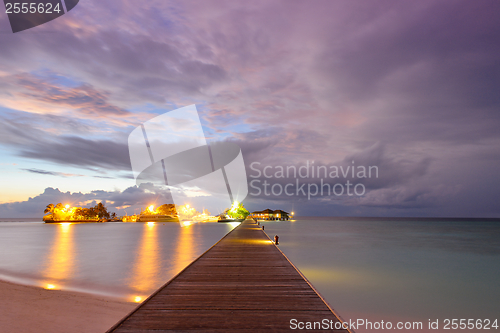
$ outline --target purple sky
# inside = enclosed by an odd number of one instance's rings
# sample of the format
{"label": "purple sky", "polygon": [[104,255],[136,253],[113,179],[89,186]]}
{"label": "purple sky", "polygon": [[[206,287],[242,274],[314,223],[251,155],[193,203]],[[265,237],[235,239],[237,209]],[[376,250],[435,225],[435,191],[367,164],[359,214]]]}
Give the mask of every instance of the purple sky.
{"label": "purple sky", "polygon": [[[153,186],[136,188],[132,177],[126,137],[137,126],[159,114],[191,104],[197,104],[207,140],[236,142],[242,149],[250,181],[256,179],[250,165],[256,161],[262,166],[300,166],[313,161],[317,165],[346,167],[351,164],[378,167],[380,177],[353,181],[363,183],[367,192],[362,196],[323,196],[249,195],[244,203],[250,209],[281,208],[302,215],[500,217],[500,109],[500,3],[496,1],[192,1],[102,1],[86,0],[62,17],[38,27],[12,35],[6,15],[0,15],[0,169],[3,185],[0,192],[0,217],[40,216],[46,204],[65,201],[87,206],[103,199],[114,212],[131,214],[137,207],[169,200],[169,194]],[[275,177],[267,181],[282,186],[297,179]],[[309,184],[319,184],[320,178],[301,179]],[[344,184],[346,179],[327,180]]]}

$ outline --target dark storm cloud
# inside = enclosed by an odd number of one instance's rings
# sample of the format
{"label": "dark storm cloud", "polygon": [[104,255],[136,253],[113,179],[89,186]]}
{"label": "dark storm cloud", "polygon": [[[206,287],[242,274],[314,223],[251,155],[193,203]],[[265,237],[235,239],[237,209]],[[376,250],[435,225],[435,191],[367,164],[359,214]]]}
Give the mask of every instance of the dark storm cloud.
{"label": "dark storm cloud", "polygon": [[[45,131],[45,136],[50,136],[54,134],[65,134],[69,133],[74,134],[87,134],[92,133],[95,128],[95,122],[83,121],[77,118],[69,116],[64,116],[49,114],[37,114],[20,112],[5,114],[5,118],[9,120],[14,126],[18,126],[25,129],[29,127],[39,129]],[[52,133],[46,131],[54,130]]]}
{"label": "dark storm cloud", "polygon": [[[55,135],[45,130],[44,125],[55,121],[63,133],[85,133],[85,125],[63,117],[48,115],[36,115],[32,117],[26,117],[22,114],[7,114],[0,118],[0,143],[10,147],[15,147],[17,155],[34,159],[53,162],[62,165],[74,166],[86,169],[93,168],[102,168],[115,171],[130,171],[130,163],[126,138],[123,134],[117,133],[114,140],[99,138],[87,138],[71,135]],[[41,170],[30,168],[29,172],[36,172]]]}
{"label": "dark storm cloud", "polygon": [[[364,150],[346,157],[342,162],[338,163],[339,167],[341,164],[345,168],[350,165],[371,166],[377,166],[378,172],[378,177],[367,178],[363,182],[368,189],[374,189],[387,188],[408,183],[413,180],[425,177],[433,160],[429,157],[422,157],[411,160],[407,159],[402,159],[392,156],[388,156],[385,145],[381,143],[377,143],[372,146]],[[352,177],[347,178],[352,180]]]}
{"label": "dark storm cloud", "polygon": [[108,169],[123,170],[131,170],[128,152],[128,146],[126,142],[120,143],[107,140],[90,140],[78,137],[65,136],[58,138],[58,141],[49,143],[45,142],[33,142],[27,147],[23,147],[20,151],[20,156],[48,161],[64,165],[70,165],[84,168],[93,167],[100,167]]}
{"label": "dark storm cloud", "polygon": [[[286,162],[282,164],[275,164],[257,161],[247,162],[250,166],[247,170],[250,182],[255,180],[254,184],[263,191],[251,191],[252,197],[267,198],[278,201],[295,200],[302,200],[308,195],[298,191],[296,183],[305,184],[306,190],[309,185],[314,189],[321,189],[322,184],[326,183],[332,186],[338,183],[345,186],[347,181],[354,185],[360,183],[368,192],[372,191],[395,188],[400,189],[414,181],[421,181],[427,174],[432,161],[428,158],[418,159],[414,161],[403,160],[386,154],[384,145],[377,144],[358,153],[347,156],[344,160],[333,163],[326,164],[319,161],[309,160],[299,163]],[[397,200],[381,201],[372,205],[396,205],[400,204],[409,205],[422,205],[416,202],[419,193],[413,192],[404,195]],[[344,200],[352,199],[345,193],[341,196],[333,196],[326,186],[324,192],[320,191],[313,195],[313,199],[322,198],[329,200]],[[288,196],[282,189],[288,184],[292,184],[290,193],[295,193]],[[269,184],[268,190],[264,191],[264,180]],[[272,193],[271,188],[276,183],[277,191]]]}
{"label": "dark storm cloud", "polygon": [[[425,1],[404,6],[400,4],[385,8],[385,12],[374,11],[367,23],[371,28],[364,29],[362,34],[355,35],[349,34],[345,38],[353,38],[351,42],[345,41],[339,48],[334,44],[327,48],[317,64],[326,75],[336,75],[342,82],[342,92],[358,98],[372,98],[384,91],[384,80],[399,73],[406,77],[399,91],[431,97],[461,97],[461,99],[483,104],[486,98],[486,104],[499,100],[498,94],[493,94],[494,85],[499,79],[497,74],[499,62],[493,55],[500,52],[500,45],[496,43],[500,30],[496,16],[500,8],[499,2],[487,1],[480,4],[467,1],[452,2],[448,1]],[[405,72],[420,64],[430,72]]]}
{"label": "dark storm cloud", "polygon": [[[396,5],[386,13],[388,19],[382,20],[376,11],[371,19],[373,27],[365,30],[349,41],[345,39],[340,48],[334,45],[327,47],[317,62],[318,73],[327,81],[337,80],[342,83],[336,87],[340,98],[369,103],[376,100],[385,100],[383,108],[376,111],[376,116],[369,119],[362,128],[366,135],[379,140],[397,140],[402,143],[421,141],[445,141],[458,144],[478,141],[492,136],[498,138],[498,132],[494,129],[500,121],[500,116],[497,111],[500,106],[500,96],[496,89],[500,84],[500,59],[496,56],[500,51],[500,45],[496,42],[500,34],[500,27],[495,15],[500,9],[498,2],[434,2],[428,1],[406,6]],[[347,38],[354,37],[348,33]]]}
{"label": "dark storm cloud", "polygon": [[[223,68],[215,64],[190,57],[181,46],[172,41],[159,41],[147,36],[142,36],[121,31],[102,31],[97,35],[79,36],[69,33],[62,33],[57,41],[53,40],[38,47],[44,52],[65,58],[77,66],[77,70],[90,81],[113,90],[116,96],[137,98],[157,102],[163,102],[166,97],[172,97],[178,94],[185,95],[195,95],[200,94],[202,90],[223,79],[226,75]],[[70,50],[65,45],[74,45]]]}

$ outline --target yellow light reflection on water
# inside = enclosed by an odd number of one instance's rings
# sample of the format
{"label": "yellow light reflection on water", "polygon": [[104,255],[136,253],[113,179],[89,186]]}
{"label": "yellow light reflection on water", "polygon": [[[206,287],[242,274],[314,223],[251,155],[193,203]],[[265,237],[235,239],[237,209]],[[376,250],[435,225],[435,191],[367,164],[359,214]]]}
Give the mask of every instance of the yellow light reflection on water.
{"label": "yellow light reflection on water", "polygon": [[181,227],[187,227],[193,224],[193,222],[191,221],[181,221],[179,222]]}
{"label": "yellow light reflection on water", "polygon": [[179,228],[179,233],[178,242],[173,257],[174,265],[172,273],[176,274],[186,267],[189,264],[193,261],[196,249],[193,243],[193,225],[190,223],[184,225],[184,227]]}
{"label": "yellow light reflection on water", "polygon": [[149,222],[144,224],[142,236],[133,267],[133,273],[130,282],[130,287],[138,291],[146,293],[152,291],[157,287],[159,282],[158,279],[161,258],[159,254],[158,229],[154,227],[155,223],[153,222]]}
{"label": "yellow light reflection on water", "polygon": [[[47,258],[45,262],[45,268],[42,273],[45,278],[52,280],[67,280],[72,278],[74,273],[74,256],[75,258],[73,228],[71,223],[61,223],[56,226],[57,230],[54,241]],[[52,283],[46,284],[46,289],[55,289],[55,285]]]}

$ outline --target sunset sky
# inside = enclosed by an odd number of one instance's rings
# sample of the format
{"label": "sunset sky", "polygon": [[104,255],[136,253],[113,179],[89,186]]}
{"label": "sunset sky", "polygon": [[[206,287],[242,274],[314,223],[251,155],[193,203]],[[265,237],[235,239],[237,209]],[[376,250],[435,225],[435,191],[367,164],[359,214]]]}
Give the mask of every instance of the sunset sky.
{"label": "sunset sky", "polygon": [[[500,1],[172,1],[82,0],[70,13],[43,25],[13,35],[6,14],[0,12],[0,217],[38,217],[48,203],[64,202],[85,206],[101,201],[118,214],[131,214],[152,202],[167,203],[169,194],[153,185],[137,187],[132,174],[126,138],[134,128],[153,117],[190,104],[196,104],[208,142],[232,141],[241,147],[248,175],[256,175],[249,166],[256,161],[262,166],[302,166],[313,161],[315,165],[336,166],[361,165],[378,167],[380,177],[363,180],[367,193],[358,197],[324,195],[313,197],[277,195],[249,195],[243,204],[251,210],[267,208],[293,210],[299,215],[372,216],[500,217]],[[296,179],[270,179],[271,183],[288,184]]]}

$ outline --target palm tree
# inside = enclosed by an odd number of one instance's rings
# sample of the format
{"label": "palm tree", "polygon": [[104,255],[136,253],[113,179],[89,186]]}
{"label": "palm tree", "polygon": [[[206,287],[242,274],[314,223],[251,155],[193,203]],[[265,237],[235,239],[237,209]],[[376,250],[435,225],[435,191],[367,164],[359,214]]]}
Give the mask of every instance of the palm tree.
{"label": "palm tree", "polygon": [[100,219],[104,218],[109,219],[110,215],[105,206],[100,201],[94,208],[95,213],[97,213],[97,214]]}
{"label": "palm tree", "polygon": [[51,213],[53,213],[54,209],[54,205],[52,203],[48,205],[47,206],[45,210],[44,209],[44,214]]}

